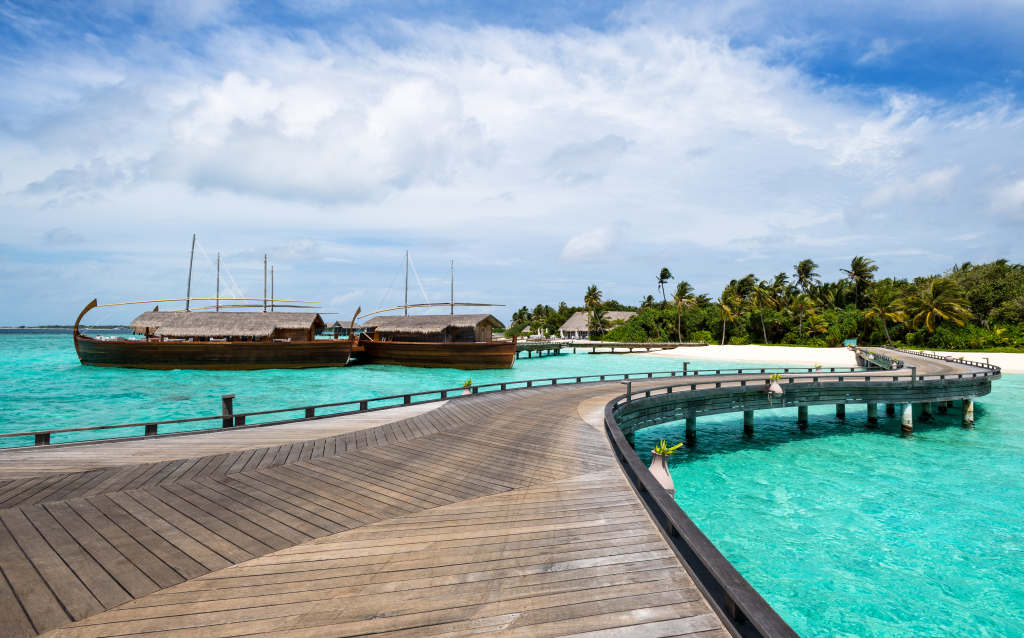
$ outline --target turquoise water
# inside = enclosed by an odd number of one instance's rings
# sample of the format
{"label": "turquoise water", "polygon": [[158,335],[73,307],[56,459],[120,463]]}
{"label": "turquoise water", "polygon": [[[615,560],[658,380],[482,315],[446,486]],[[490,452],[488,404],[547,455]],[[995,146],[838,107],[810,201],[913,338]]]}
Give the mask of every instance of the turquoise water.
{"label": "turquoise water", "polygon": [[[429,369],[371,365],[301,370],[223,371],[156,371],[82,366],[77,359],[70,334],[0,333],[0,433],[83,427],[206,416],[220,414],[220,395],[235,393],[234,407],[237,413],[329,403],[457,387],[470,378],[477,384],[585,375],[682,369],[682,361],[638,355],[609,355],[569,354],[519,359],[511,370],[479,370]],[[104,436],[127,436],[132,430],[116,430],[111,433],[102,432],[53,435],[52,443]],[[220,423],[212,420],[206,424],[162,426],[160,432],[206,428]],[[249,423],[299,417],[299,412],[248,418]],[[29,438],[0,439],[0,447],[27,444]],[[715,367],[703,362],[699,367]]]}
{"label": "turquoise water", "polygon": [[[757,414],[755,436],[744,437],[740,414],[699,419],[697,446],[684,449],[670,460],[679,503],[709,537],[794,628],[804,636],[1024,636],[1024,535],[1021,511],[1024,500],[1023,376],[1006,376],[977,404],[975,429],[962,430],[956,410],[928,425],[918,422],[913,436],[901,437],[898,419],[882,419],[879,430],[866,430],[864,408],[850,405],[845,422],[836,420],[833,407],[811,408],[811,424],[805,431],[795,427],[795,408]],[[0,432],[97,425],[217,414],[220,394],[235,392],[237,411],[272,409],[458,386],[467,378],[482,383],[565,376],[665,370],[682,367],[678,361],[634,355],[572,355],[518,360],[513,370],[472,372],[365,366],[337,369],[238,372],[154,371],[90,368],[79,365],[69,335],[0,334]],[[637,448],[646,461],[656,439],[683,440],[683,424],[667,424],[637,433]],[[760,365],[701,362],[699,368]]]}
{"label": "turquoise water", "polygon": [[[917,419],[913,436],[901,436],[899,418],[881,418],[879,430],[866,430],[866,412],[863,406],[848,406],[846,421],[836,420],[834,407],[811,408],[809,428],[802,431],[796,425],[796,408],[757,413],[753,437],[743,436],[741,414],[702,418],[698,422],[698,444],[672,456],[670,465],[679,504],[736,567],[802,636],[1024,636],[1024,423],[1024,376],[1008,375],[994,384],[993,393],[976,401],[976,428],[960,428],[959,405],[926,426]],[[666,424],[636,433],[636,446],[645,462],[659,437],[674,442],[684,439],[684,424]]]}

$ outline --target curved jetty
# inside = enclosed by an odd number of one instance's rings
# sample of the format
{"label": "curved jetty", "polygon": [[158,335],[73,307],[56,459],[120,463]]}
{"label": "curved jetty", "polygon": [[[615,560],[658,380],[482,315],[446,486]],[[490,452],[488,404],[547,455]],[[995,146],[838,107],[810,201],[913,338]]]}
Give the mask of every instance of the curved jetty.
{"label": "curved jetty", "polygon": [[[715,560],[716,551],[638,461],[615,420],[651,408],[663,396],[715,397],[723,390],[755,390],[748,381],[765,375],[708,375],[617,383],[582,383],[473,394],[448,400],[258,428],[226,429],[174,437],[11,449],[0,452],[0,636],[115,636],[157,634],[161,636],[328,635],[456,636],[499,633],[503,636],[795,636],[789,627],[738,574]],[[932,400],[920,392],[932,371],[949,376],[946,396],[984,390],[979,384],[998,378],[998,370],[899,354],[917,370],[845,373],[844,380],[784,381],[785,395],[797,387],[836,384],[849,389],[845,402],[858,402],[858,389],[890,388],[889,399]]]}

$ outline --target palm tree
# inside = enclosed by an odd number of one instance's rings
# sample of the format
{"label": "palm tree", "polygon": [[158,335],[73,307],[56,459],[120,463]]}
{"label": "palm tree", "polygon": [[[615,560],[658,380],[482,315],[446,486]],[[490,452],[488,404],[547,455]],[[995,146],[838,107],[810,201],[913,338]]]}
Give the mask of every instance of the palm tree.
{"label": "palm tree", "polygon": [[599,305],[594,307],[590,320],[588,323],[588,329],[592,334],[601,335],[608,328],[610,323],[606,317],[606,312]]}
{"label": "palm tree", "polygon": [[889,279],[875,285],[868,295],[869,304],[864,315],[866,318],[876,317],[881,319],[890,349],[894,346],[886,324],[888,320],[898,323],[906,322],[906,316],[902,310],[902,303],[896,287]]}
{"label": "palm tree", "polygon": [[813,298],[806,294],[800,294],[790,302],[789,311],[798,316],[799,323],[798,334],[803,335],[803,321],[805,316],[810,316],[816,307]]}
{"label": "palm tree", "polygon": [[811,314],[808,318],[806,336],[811,336],[815,334],[827,334],[829,326],[827,322],[823,316]]}
{"label": "palm tree", "polygon": [[861,283],[870,283],[874,278],[874,274],[878,269],[873,260],[860,256],[856,256],[851,260],[851,265],[849,269],[840,269],[854,284],[854,301],[857,307],[860,308],[860,296],[859,292]]}
{"label": "palm tree", "polygon": [[588,322],[593,320],[593,311],[600,307],[602,299],[602,293],[596,285],[591,285],[587,290],[584,297],[585,308],[588,310]]}
{"label": "palm tree", "polygon": [[761,281],[753,290],[751,296],[754,306],[758,308],[764,337],[764,341],[766,345],[768,344],[763,312],[765,307],[776,307],[776,299],[775,301],[776,292],[773,284],[766,281]]}
{"label": "palm tree", "polygon": [[663,267],[657,277],[658,288],[663,294],[663,303],[667,303],[665,287],[669,279],[673,279],[673,276],[668,268]]}
{"label": "palm tree", "polygon": [[961,327],[972,316],[968,308],[968,303],[958,285],[953,281],[939,277],[935,277],[925,284],[922,290],[907,297],[904,301],[904,306],[908,308],[912,317],[911,321],[914,328],[924,325],[929,333],[934,333],[937,325],[942,320],[951,320]]}
{"label": "palm tree", "polygon": [[738,306],[741,300],[736,293],[734,288],[730,285],[724,289],[717,302],[720,309],[722,320],[722,340],[721,345],[724,345],[726,333],[726,323],[734,321]]}
{"label": "palm tree", "polygon": [[804,259],[794,266],[795,270],[795,284],[800,288],[803,293],[807,294],[810,287],[819,282],[817,269],[818,265],[811,259]]}
{"label": "palm tree", "polygon": [[640,301],[639,308],[641,309],[653,307],[655,303],[655,299],[652,294],[648,296]]}
{"label": "palm tree", "polygon": [[695,303],[692,286],[684,280],[680,280],[677,285],[676,291],[673,298],[673,302],[677,311],[677,332],[679,341],[682,342],[681,325],[681,312],[683,308],[692,309]]}

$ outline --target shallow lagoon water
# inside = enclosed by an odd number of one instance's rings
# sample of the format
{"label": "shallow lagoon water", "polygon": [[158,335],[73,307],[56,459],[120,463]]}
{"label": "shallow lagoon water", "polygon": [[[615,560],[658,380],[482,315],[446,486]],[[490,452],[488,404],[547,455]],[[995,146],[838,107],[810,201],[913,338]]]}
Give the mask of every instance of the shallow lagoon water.
{"label": "shallow lagoon water", "polygon": [[[864,407],[849,406],[845,421],[836,420],[833,407],[812,408],[810,426],[804,431],[795,426],[795,408],[757,414],[755,435],[744,437],[739,413],[699,419],[697,444],[672,457],[670,466],[677,488],[676,500],[709,537],[802,636],[1024,636],[1024,536],[1021,509],[1024,504],[1024,376],[1008,375],[994,384],[994,394],[978,400],[975,429],[961,429],[957,409],[929,424],[917,423],[914,435],[901,437],[898,418],[882,419],[878,430],[867,430]],[[262,410],[458,386],[468,377],[479,383],[568,376],[679,369],[682,362],[635,355],[570,355],[519,360],[511,371],[432,370],[365,366],[337,369],[238,372],[152,371],[88,368],[78,364],[69,335],[0,334],[0,430],[5,432],[166,419],[216,414],[221,393],[235,393],[237,410]],[[683,440],[684,428],[681,423],[660,425],[637,433],[637,448],[646,461],[656,439]],[[713,368],[716,362],[700,362],[690,367]],[[720,365],[751,368],[755,363]]]}
{"label": "shallow lagoon water", "polygon": [[[802,636],[1024,636],[1024,375],[1007,375],[993,385],[993,393],[976,401],[976,427],[970,430],[960,427],[960,403],[927,425],[916,419],[914,435],[902,436],[899,417],[881,418],[878,430],[867,429],[865,406],[848,406],[846,420],[836,419],[833,406],[812,407],[807,430],[796,427],[796,408],[755,413],[755,435],[744,436],[741,413],[699,418],[697,446],[687,447],[669,459],[678,503],[735,566]],[[685,438],[685,425],[675,422],[643,430],[634,437],[639,456],[649,463],[651,449],[660,437],[675,443]]]}

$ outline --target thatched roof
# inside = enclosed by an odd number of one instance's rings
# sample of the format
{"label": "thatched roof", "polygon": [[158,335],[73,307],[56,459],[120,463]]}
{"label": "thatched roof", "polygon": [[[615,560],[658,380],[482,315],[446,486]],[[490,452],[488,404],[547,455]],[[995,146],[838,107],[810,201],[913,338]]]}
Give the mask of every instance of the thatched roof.
{"label": "thatched roof", "polygon": [[[588,328],[589,319],[586,312],[581,311],[573,314],[559,329],[562,332],[589,332],[589,326]],[[608,311],[603,314],[608,321],[627,320],[637,314],[636,312],[626,311]]]}
{"label": "thatched roof", "polygon": [[293,330],[298,329],[307,330],[312,327],[319,331],[324,329],[325,323],[318,313],[263,312],[168,312],[153,311],[144,313],[131,322],[130,326],[139,334],[148,328],[149,332],[169,337],[211,337],[234,336],[259,337],[269,336],[277,329]]}
{"label": "thatched roof", "polygon": [[351,330],[358,330],[361,328],[360,324],[356,323],[353,321],[339,321],[334,322],[330,327],[330,329],[335,329],[339,328]]}
{"label": "thatched roof", "polygon": [[376,331],[384,333],[403,333],[426,334],[440,333],[450,327],[459,328],[474,328],[485,323],[491,325],[493,329],[504,330],[505,326],[491,314],[467,314],[465,315],[431,315],[409,316],[388,316],[374,317],[364,322],[363,328],[368,331]]}

